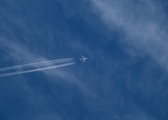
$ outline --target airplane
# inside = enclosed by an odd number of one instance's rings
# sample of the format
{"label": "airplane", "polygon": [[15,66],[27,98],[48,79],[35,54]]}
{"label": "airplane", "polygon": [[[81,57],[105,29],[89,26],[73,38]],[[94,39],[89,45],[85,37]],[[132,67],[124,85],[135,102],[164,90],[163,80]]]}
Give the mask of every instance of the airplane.
{"label": "airplane", "polygon": [[86,59],[89,59],[84,57],[84,56],[80,56],[82,57],[78,59],[81,59],[79,60],[85,62]]}

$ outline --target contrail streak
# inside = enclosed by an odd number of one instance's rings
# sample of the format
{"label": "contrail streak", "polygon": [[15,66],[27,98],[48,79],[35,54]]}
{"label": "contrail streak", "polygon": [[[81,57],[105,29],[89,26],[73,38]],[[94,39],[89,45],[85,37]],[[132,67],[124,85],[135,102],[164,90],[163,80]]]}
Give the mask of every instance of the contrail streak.
{"label": "contrail streak", "polygon": [[3,68],[0,69],[0,71],[4,71],[18,68],[30,66],[42,64],[45,64],[49,63],[47,64],[51,63],[49,64],[54,63],[59,63],[72,61],[75,59],[72,58],[65,58],[67,59],[63,59],[51,60],[39,62],[37,62],[25,64],[12,66]]}
{"label": "contrail streak", "polygon": [[70,63],[66,63],[62,64],[49,67],[41,68],[29,70],[22,71],[16,72],[6,73],[4,74],[0,74],[0,77],[4,77],[16,75],[28,73],[34,72],[47,70],[57,68],[68,66],[75,64],[75,62],[68,62]]}

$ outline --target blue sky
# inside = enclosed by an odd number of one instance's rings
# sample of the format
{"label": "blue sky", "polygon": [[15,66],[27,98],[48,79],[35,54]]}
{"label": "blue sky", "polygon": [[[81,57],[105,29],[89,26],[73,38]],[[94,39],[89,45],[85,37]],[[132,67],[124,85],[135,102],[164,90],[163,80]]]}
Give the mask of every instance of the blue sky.
{"label": "blue sky", "polygon": [[[168,74],[168,40],[168,35],[167,8],[168,4],[166,0],[157,1],[149,0],[80,0],[81,1],[73,0],[69,1],[63,0],[38,0],[34,1],[26,0],[1,0],[0,5],[0,68],[16,65],[47,60],[66,58],[72,57],[76,60],[76,64],[71,66],[55,69],[18,75],[0,78],[0,120],[81,120],[168,120]],[[81,63],[78,58],[83,55],[89,58],[85,63]]]}

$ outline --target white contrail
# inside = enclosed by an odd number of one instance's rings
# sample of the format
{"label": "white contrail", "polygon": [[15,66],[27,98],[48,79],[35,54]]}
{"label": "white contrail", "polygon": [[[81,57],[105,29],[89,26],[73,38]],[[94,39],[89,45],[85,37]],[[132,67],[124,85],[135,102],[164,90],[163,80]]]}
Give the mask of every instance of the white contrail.
{"label": "white contrail", "polygon": [[49,67],[41,68],[36,69],[28,70],[23,71],[15,72],[8,73],[0,74],[0,77],[4,77],[16,75],[28,73],[34,72],[47,70],[57,68],[63,67],[75,64],[75,62],[68,62],[70,63],[66,63],[62,64]]}
{"label": "white contrail", "polygon": [[3,68],[0,69],[0,71],[4,71],[18,68],[30,66],[42,64],[46,64],[49,63],[47,64],[55,63],[59,63],[72,61],[75,59],[72,58],[65,58],[67,59],[63,59],[51,60],[39,62],[37,62],[25,64],[12,66]]}

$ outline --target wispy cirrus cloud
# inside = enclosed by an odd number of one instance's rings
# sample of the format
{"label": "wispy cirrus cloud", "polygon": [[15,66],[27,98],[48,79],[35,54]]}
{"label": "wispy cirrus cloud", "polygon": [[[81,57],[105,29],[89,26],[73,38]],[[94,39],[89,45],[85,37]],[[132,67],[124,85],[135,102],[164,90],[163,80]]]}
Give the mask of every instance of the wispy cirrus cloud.
{"label": "wispy cirrus cloud", "polygon": [[[0,24],[0,45],[1,67],[7,67],[13,65],[25,64],[33,62],[37,62],[46,60],[66,57],[70,57],[70,55],[66,54],[66,51],[61,52],[62,46],[67,41],[64,41],[68,35],[66,37],[67,31],[62,30],[65,29],[61,26],[61,30],[59,29],[60,25],[56,30],[54,27],[50,27],[54,24],[47,24],[46,22],[39,20],[41,19],[38,15],[36,18],[36,11],[31,9],[29,5],[27,5],[27,1],[23,3],[15,2],[8,0],[5,3],[4,8],[1,3],[0,8],[1,14],[0,19],[1,23]],[[64,81],[72,83],[75,79],[78,81],[74,83],[80,82],[70,72],[63,69],[58,69],[56,70],[43,71],[46,78],[44,77],[45,83],[42,82],[43,80],[38,81],[36,78],[39,74],[33,75],[29,74],[28,76],[18,76],[5,78],[1,78],[1,83],[4,83],[1,87],[5,86],[3,91],[0,91],[2,96],[0,100],[2,104],[1,104],[1,112],[8,113],[8,116],[3,115],[4,119],[28,119],[26,118],[35,119],[61,119],[59,116],[57,111],[51,106],[51,102],[55,103],[55,97],[61,97],[63,100],[64,96],[56,94],[55,89],[56,89],[54,85],[52,91],[46,95],[40,89],[47,88],[46,83],[51,85],[50,83],[52,82],[56,84],[58,80],[61,84]],[[26,106],[22,105],[17,105],[19,99],[26,104]],[[41,86],[40,84],[37,89],[33,86],[41,82]],[[16,106],[8,106],[9,101],[12,104],[17,104]],[[23,112],[20,111],[22,108],[27,110]],[[4,79],[8,79],[5,84],[3,81]],[[34,82],[34,83],[28,78],[29,76]],[[14,80],[11,84],[10,78]],[[75,78],[69,78],[70,75]],[[16,101],[10,98],[18,99]],[[20,112],[20,115],[17,115],[17,112]],[[22,90],[17,90],[17,87],[21,89]],[[48,102],[49,98],[51,101],[50,103]],[[13,86],[13,89],[9,88]],[[4,109],[2,106],[6,106]],[[25,112],[27,115],[29,116],[25,116]],[[38,5],[36,4],[30,4],[33,5]],[[8,95],[6,98],[6,93]],[[43,12],[40,13],[44,14]],[[57,107],[57,105],[54,106]]]}
{"label": "wispy cirrus cloud", "polygon": [[[138,74],[139,76],[134,77],[134,71],[130,71],[133,73],[128,73],[124,75],[119,75],[126,83],[127,89],[123,88],[129,91],[130,98],[128,98],[129,102],[125,104],[126,98],[125,100],[124,94],[120,93],[122,98],[116,98],[122,101],[123,100],[119,106],[126,105],[131,106],[126,110],[131,110],[126,114],[121,115],[116,111],[111,113],[117,114],[116,119],[124,118],[122,119],[166,119],[167,117],[166,113],[167,109],[164,106],[167,102],[163,102],[164,105],[157,105],[162,101],[167,99],[164,94],[160,93],[160,92],[167,93],[167,90],[163,85],[166,80],[166,76],[158,77],[154,75],[154,68],[152,64],[156,64],[160,65],[163,70],[168,70],[168,49],[167,44],[168,46],[167,23],[167,16],[164,11],[163,4],[160,2],[155,3],[150,0],[144,0],[140,1],[132,0],[128,1],[120,0],[92,0],[92,9],[100,18],[107,27],[115,31],[119,31],[120,37],[119,41],[130,56],[150,56],[156,63],[148,62],[144,62],[146,67],[142,68],[142,73]],[[161,98],[157,95],[159,92],[162,97]],[[123,68],[121,64],[118,68]],[[158,115],[153,114],[158,111]],[[114,89],[118,89],[115,86]],[[139,93],[141,95],[135,95]],[[129,61],[133,63],[134,65],[133,61]]]}
{"label": "wispy cirrus cloud", "polygon": [[143,53],[148,55],[154,59],[159,64],[164,68],[168,69],[168,63],[167,65],[168,55],[168,46],[167,48],[168,43],[167,38],[168,40],[167,30],[165,26],[167,26],[167,22],[166,19],[167,17],[163,10],[162,4],[158,2],[159,3],[153,3],[152,1],[148,0],[149,1],[144,0],[140,2],[132,0],[131,1],[127,1],[121,0],[122,1],[112,0],[114,1],[106,0],[105,1],[99,0],[92,0],[94,8],[94,11],[99,14],[104,23],[112,29],[116,29],[116,28],[120,30],[125,34],[120,38],[123,43],[128,45]]}

